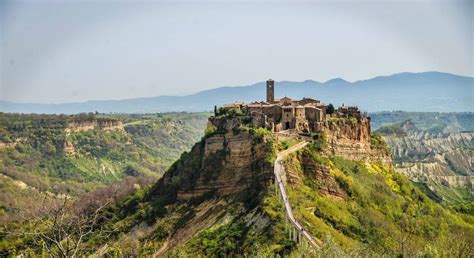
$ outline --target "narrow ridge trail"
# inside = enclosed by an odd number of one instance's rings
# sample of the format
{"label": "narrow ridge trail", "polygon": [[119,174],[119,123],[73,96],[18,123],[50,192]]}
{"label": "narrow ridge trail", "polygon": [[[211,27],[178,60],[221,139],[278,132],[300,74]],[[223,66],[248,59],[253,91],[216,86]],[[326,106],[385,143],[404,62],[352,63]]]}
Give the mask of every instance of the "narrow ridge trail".
{"label": "narrow ridge trail", "polygon": [[278,183],[278,188],[284,203],[286,213],[294,228],[309,242],[312,247],[316,249],[320,249],[320,247],[314,240],[310,233],[304,229],[302,225],[298,222],[294,216],[283,182],[281,178],[281,174],[285,173],[283,163],[283,158],[287,155],[296,151],[306,146],[308,144],[307,140],[297,144],[291,147],[284,151],[277,153],[277,157],[274,163],[274,172],[277,185]]}

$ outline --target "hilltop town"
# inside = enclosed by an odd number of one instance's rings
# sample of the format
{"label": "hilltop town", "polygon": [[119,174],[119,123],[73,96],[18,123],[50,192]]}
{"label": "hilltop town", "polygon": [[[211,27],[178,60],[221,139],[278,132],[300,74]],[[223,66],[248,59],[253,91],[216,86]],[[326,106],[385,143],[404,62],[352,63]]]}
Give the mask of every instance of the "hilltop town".
{"label": "hilltop town", "polygon": [[[354,118],[358,121],[363,122],[370,122],[370,118],[360,111],[359,107],[353,106],[344,106],[344,104],[336,110],[332,110],[328,109],[328,105],[322,103],[318,100],[306,97],[300,100],[294,100],[286,96],[280,99],[275,99],[275,82],[269,78],[266,83],[266,101],[258,101],[249,103],[237,102],[226,104],[221,108],[221,113],[230,110],[236,110],[250,117],[250,123],[253,127],[262,128],[266,128],[274,132],[278,132],[286,130],[291,130],[304,133],[319,132],[323,130],[324,125],[328,118]],[[220,114],[216,108],[216,116]]]}
{"label": "hilltop town", "polygon": [[371,119],[356,106],[347,106],[343,104],[335,110],[331,105],[327,105],[318,100],[306,97],[300,100],[294,100],[286,96],[279,99],[275,98],[275,81],[269,79],[266,83],[266,100],[248,103],[238,102],[226,104],[219,108],[215,107],[214,115],[209,118],[208,128],[212,128],[216,132],[224,132],[235,131],[238,127],[264,128],[278,135],[283,138],[288,137],[293,138],[311,136],[315,139],[322,138],[328,155],[338,155],[349,159],[367,162],[380,162],[391,168],[392,164],[389,151],[379,136],[371,135]]}

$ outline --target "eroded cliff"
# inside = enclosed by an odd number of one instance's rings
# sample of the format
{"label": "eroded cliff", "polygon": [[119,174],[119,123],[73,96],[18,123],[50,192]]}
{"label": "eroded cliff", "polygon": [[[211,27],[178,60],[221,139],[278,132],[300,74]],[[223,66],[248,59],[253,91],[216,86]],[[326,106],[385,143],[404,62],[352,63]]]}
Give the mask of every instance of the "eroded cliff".
{"label": "eroded cliff", "polygon": [[326,153],[329,155],[334,155],[357,161],[370,162],[378,162],[383,164],[388,167],[392,167],[392,158],[383,141],[372,136],[371,133],[370,118],[365,118],[361,120],[353,119],[333,119],[329,118],[325,123],[323,130],[326,138],[327,146]]}
{"label": "eroded cliff", "polygon": [[448,186],[461,187],[467,187],[472,190],[472,186],[474,182],[474,165],[472,157],[474,153],[472,148],[474,140],[474,132],[439,132],[435,133],[418,129],[412,121],[407,121],[399,125],[399,134],[387,133],[383,135],[385,140],[392,148],[394,158],[397,164],[397,169],[405,174],[414,181],[421,182],[432,182]]}
{"label": "eroded cliff", "polygon": [[64,129],[66,133],[75,132],[80,132],[98,129],[106,131],[115,130],[124,130],[123,124],[121,120],[103,119],[93,119],[95,120],[74,121],[67,123],[66,128]]}
{"label": "eroded cliff", "polygon": [[432,127],[421,129],[411,119],[406,121],[382,127],[377,130],[391,147],[396,165],[395,170],[404,174],[419,185],[432,199],[452,205],[459,205],[463,207],[464,204],[471,205],[474,198],[473,189],[474,180],[473,145],[474,132],[470,131],[463,131],[463,128],[459,129],[456,122],[444,124],[442,123],[433,123]]}
{"label": "eroded cliff", "polygon": [[272,169],[271,156],[273,152],[271,140],[263,134],[259,134],[254,131],[247,131],[241,128],[237,119],[223,119],[214,122],[216,131],[208,135],[195,145],[190,152],[182,155],[179,161],[175,163],[159,182],[156,188],[157,194],[172,193],[171,197],[180,200],[187,200],[209,194],[221,196],[241,192],[248,188],[256,189],[267,184],[272,175]]}

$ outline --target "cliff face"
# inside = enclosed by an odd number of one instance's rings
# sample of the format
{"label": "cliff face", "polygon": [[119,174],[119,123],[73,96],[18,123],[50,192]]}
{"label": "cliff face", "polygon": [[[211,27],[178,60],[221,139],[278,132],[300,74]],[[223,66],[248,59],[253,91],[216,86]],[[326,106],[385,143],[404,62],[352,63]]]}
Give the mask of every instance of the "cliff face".
{"label": "cliff face", "polygon": [[311,185],[312,189],[322,195],[332,197],[332,198],[341,200],[346,197],[346,193],[341,188],[333,174],[331,174],[329,166],[316,161],[312,155],[306,149],[288,158],[285,162],[286,174],[284,180],[293,188],[297,188],[305,184],[305,180],[301,177],[305,177],[316,183]]}
{"label": "cliff face", "polygon": [[342,140],[355,141],[363,143],[370,143],[370,135],[371,131],[370,126],[370,120],[365,118],[360,121],[353,119],[342,119],[334,118],[336,119],[329,118],[325,123],[323,131],[324,130],[331,140]]}
{"label": "cliff face", "polygon": [[124,130],[124,129],[122,121],[118,120],[114,120],[98,119],[99,120],[94,120],[75,122],[69,122],[65,128],[65,132],[69,133],[72,132],[79,132],[97,129],[108,131],[109,130]]}
{"label": "cliff face", "polygon": [[[249,133],[242,131],[241,126],[245,123],[238,117],[231,117],[219,116],[210,118],[209,123],[215,130],[212,136],[203,139],[201,143],[197,144],[190,153],[183,157],[184,163],[178,163],[174,169],[163,178],[161,187],[165,189],[174,179],[177,175],[182,178],[186,178],[176,194],[176,199],[185,200],[200,196],[206,193],[228,194],[240,192],[256,184],[265,184],[272,176],[271,168],[273,165],[265,161],[271,151],[264,138],[256,141],[255,136]],[[326,147],[324,151],[326,155],[334,155],[353,160],[374,163],[381,163],[388,167],[392,166],[391,156],[383,146],[376,146],[372,141],[370,133],[370,119],[364,119],[360,121],[347,119],[336,119],[327,121],[323,129],[326,139]],[[326,195],[330,195],[337,198],[344,198],[345,195],[326,165],[317,163],[309,154],[304,152],[297,157],[299,166],[305,175],[309,176],[319,182],[317,190]],[[294,186],[300,184],[302,179],[297,177],[298,173],[293,173],[290,166],[287,181]],[[199,168],[192,171],[186,171],[190,167]],[[186,163],[186,160],[194,160],[194,164]]]}
{"label": "cliff face", "polygon": [[368,119],[362,119],[362,121],[343,119],[333,119],[335,120],[328,119],[324,125],[323,130],[326,136],[326,140],[328,147],[326,151],[331,154],[358,161],[371,162],[378,162],[383,164],[388,167],[392,167],[392,159],[389,153],[384,148],[382,145],[375,145],[372,141],[371,137],[370,120]]}
{"label": "cliff face", "polygon": [[272,164],[268,161],[268,157],[272,152],[272,148],[265,137],[258,137],[235,127],[229,126],[234,129],[223,133],[223,129],[227,127],[230,123],[226,123],[219,127],[220,131],[211,136],[205,138],[194,146],[190,152],[183,155],[178,162],[176,162],[159,182],[156,189],[160,193],[172,193],[170,197],[180,200],[187,200],[207,194],[220,195],[225,195],[242,192],[246,189],[252,188],[256,189],[268,183],[272,175]]}
{"label": "cliff face", "polygon": [[405,174],[414,181],[421,182],[432,182],[446,186],[467,187],[471,189],[474,182],[474,166],[473,159],[474,153],[472,147],[474,136],[474,132],[442,132],[434,133],[417,129],[413,122],[405,122],[400,127],[404,133],[399,135],[389,134],[384,135],[384,139],[392,148],[394,158],[397,164],[397,170]]}
{"label": "cliff face", "polygon": [[265,160],[268,152],[271,152],[263,142],[255,142],[250,134],[241,132],[236,134],[232,133],[220,134],[212,136],[204,140],[202,148],[200,151],[203,157],[201,163],[201,172],[193,187],[181,189],[178,193],[178,199],[188,199],[191,197],[196,197],[208,192],[212,191],[220,195],[224,195],[233,193],[237,193],[256,185],[264,185],[272,175],[271,164],[266,163]]}
{"label": "cliff face", "polygon": [[112,131],[117,130],[125,132],[123,124],[121,120],[97,119],[92,120],[88,120],[76,122],[68,122],[64,131],[66,134],[66,138],[63,144],[63,150],[66,155],[72,155],[76,154],[76,149],[73,143],[69,140],[67,136],[71,133],[85,132],[86,131],[95,130]]}

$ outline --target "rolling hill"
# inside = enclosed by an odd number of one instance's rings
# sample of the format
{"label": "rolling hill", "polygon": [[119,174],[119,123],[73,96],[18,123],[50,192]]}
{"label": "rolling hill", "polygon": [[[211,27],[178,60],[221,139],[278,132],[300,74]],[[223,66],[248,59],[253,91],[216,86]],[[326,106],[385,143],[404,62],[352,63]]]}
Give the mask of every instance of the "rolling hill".
{"label": "rolling hill", "polygon": [[[323,82],[308,80],[300,82],[286,81],[278,81],[276,88],[276,97],[288,96],[292,98],[312,97],[327,103],[331,102],[337,105],[344,103],[350,105],[356,104],[364,110],[369,112],[398,110],[428,112],[455,112],[474,111],[472,103],[474,84],[474,78],[438,72],[426,72],[422,73],[400,73],[388,76],[381,76],[366,80],[351,82],[338,78]],[[265,82],[260,82],[249,86],[221,87],[185,96],[163,96],[116,100],[90,101],[79,103],[49,104],[19,103],[0,101],[0,111],[5,112],[36,113],[73,113],[98,111],[105,113],[136,113],[186,111],[207,111],[212,110],[214,105],[220,105],[237,101],[248,101],[263,100],[265,96]]]}
{"label": "rolling hill", "polygon": [[165,114],[102,115],[84,114],[70,116],[52,115],[34,115],[0,114],[0,224],[16,219],[19,211],[27,212],[34,209],[40,204],[43,193],[60,199],[67,195],[73,198],[86,196],[101,190],[109,191],[117,188],[117,193],[137,183],[141,185],[150,184],[162,176],[171,164],[179,157],[182,152],[190,149],[193,143],[201,138],[207,121],[208,113],[169,113]]}

